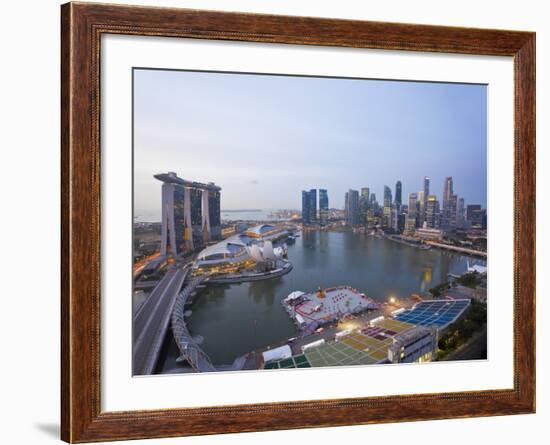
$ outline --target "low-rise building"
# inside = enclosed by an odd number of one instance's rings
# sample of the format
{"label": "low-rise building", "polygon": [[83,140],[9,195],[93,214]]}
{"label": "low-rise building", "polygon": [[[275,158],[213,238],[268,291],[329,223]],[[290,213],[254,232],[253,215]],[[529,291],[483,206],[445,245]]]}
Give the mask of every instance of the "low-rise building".
{"label": "low-rise building", "polygon": [[277,226],[269,224],[261,224],[256,226],[248,228],[244,233],[247,237],[255,239],[268,240],[272,240],[272,241],[288,236],[289,232]]}
{"label": "low-rise building", "polygon": [[415,231],[415,236],[422,239],[433,240],[442,240],[443,238],[443,231],[438,229],[430,228],[425,227],[427,228],[417,228]]}
{"label": "low-rise building", "polygon": [[416,327],[407,331],[398,334],[393,338],[393,342],[388,349],[388,361],[391,363],[406,363],[431,361],[436,352],[437,346],[437,328],[433,327],[416,326]]}

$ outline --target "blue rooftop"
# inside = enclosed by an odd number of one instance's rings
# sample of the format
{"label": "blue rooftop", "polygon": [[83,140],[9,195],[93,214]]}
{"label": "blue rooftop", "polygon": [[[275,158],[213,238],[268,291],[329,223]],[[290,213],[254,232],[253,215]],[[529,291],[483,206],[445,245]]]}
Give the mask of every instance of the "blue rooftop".
{"label": "blue rooftop", "polygon": [[463,299],[459,300],[442,300],[424,301],[415,305],[412,309],[406,310],[394,316],[394,319],[416,325],[427,326],[431,326],[435,325],[439,328],[444,328],[456,320],[466,309],[470,303],[470,299]]}

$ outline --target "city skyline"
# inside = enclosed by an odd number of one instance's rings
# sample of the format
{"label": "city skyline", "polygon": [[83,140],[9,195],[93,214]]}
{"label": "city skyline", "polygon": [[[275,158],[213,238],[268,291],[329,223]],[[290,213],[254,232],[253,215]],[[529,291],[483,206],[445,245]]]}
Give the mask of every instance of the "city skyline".
{"label": "city skyline", "polygon": [[160,186],[152,175],[164,171],[174,171],[181,177],[216,183],[223,189],[222,209],[275,208],[301,209],[300,191],[314,189],[328,190],[330,208],[345,208],[344,197],[347,190],[368,187],[372,193],[382,196],[385,184],[394,192],[396,181],[402,182],[402,201],[406,203],[408,194],[422,192],[424,175],[431,178],[431,193],[442,199],[445,177],[452,176],[465,203],[486,206],[486,86],[473,85],[259,75],[248,75],[150,70],[134,70],[135,163],[134,182],[135,215],[144,219],[160,219]]}
{"label": "city skyline", "polygon": [[[453,177],[446,177],[440,205],[437,193],[430,188],[430,178],[426,175],[423,180],[423,189],[417,192],[409,192],[408,197],[408,204],[402,204],[402,183],[399,179],[395,185],[395,195],[389,186],[384,186],[384,195],[382,206],[376,201],[374,193],[370,195],[370,187],[363,187],[359,190],[349,189],[345,194],[344,220],[346,225],[354,228],[391,230],[393,234],[416,234],[421,229],[420,236],[428,235],[438,237],[451,233],[458,229],[478,228],[486,229],[486,209],[482,209],[481,204],[466,203],[464,198],[455,193]],[[302,190],[302,223],[306,226],[314,226],[319,223],[322,228],[327,226],[328,203],[329,199],[327,190],[321,189],[325,208],[325,217],[322,221],[321,212],[317,215],[316,189]]]}

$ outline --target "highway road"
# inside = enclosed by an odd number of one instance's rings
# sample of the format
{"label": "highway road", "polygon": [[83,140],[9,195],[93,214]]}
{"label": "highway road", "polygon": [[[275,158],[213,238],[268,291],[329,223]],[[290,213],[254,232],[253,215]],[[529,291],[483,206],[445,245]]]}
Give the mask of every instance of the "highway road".
{"label": "highway road", "polygon": [[169,327],[172,310],[178,294],[188,273],[188,267],[180,267],[170,266],[162,279],[134,315],[133,326],[133,375],[148,375],[153,373],[166,333]]}

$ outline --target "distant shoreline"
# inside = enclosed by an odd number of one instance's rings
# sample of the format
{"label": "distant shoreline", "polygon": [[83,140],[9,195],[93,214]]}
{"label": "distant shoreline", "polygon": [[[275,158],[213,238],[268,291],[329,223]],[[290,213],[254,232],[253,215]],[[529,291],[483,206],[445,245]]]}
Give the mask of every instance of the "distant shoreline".
{"label": "distant shoreline", "polygon": [[227,210],[223,209],[225,210],[221,210],[221,213],[235,213],[254,212],[261,212],[264,210],[262,209],[233,209]]}

